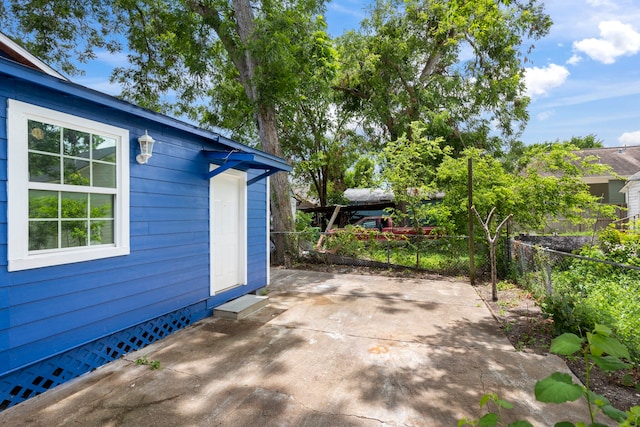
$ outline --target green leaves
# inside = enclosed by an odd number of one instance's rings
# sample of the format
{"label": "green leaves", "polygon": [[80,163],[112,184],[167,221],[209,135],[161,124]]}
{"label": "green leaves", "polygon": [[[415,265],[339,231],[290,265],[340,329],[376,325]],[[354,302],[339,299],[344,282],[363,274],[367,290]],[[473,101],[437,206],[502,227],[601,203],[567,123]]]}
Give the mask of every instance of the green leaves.
{"label": "green leaves", "polygon": [[[480,146],[485,143],[489,128],[495,122],[506,137],[512,136],[527,118],[521,75],[522,64],[518,48],[523,40],[534,40],[546,34],[550,26],[548,17],[535,1],[521,7],[501,7],[499,3],[474,0],[462,2],[443,0],[384,0],[375,2],[371,14],[363,23],[361,32],[348,34],[338,40],[342,52],[343,76],[338,86],[348,104],[359,109],[366,121],[377,128],[382,128],[385,136],[393,141],[409,131],[411,122],[420,121],[430,124],[430,135],[444,137],[451,145],[454,141],[463,146]],[[450,117],[445,126],[433,125],[429,115],[446,111]],[[461,141],[460,131],[483,136],[480,140]],[[471,53],[471,58],[462,58],[462,52]]]}
{"label": "green leaves", "polygon": [[582,387],[573,383],[571,375],[564,373],[556,372],[544,379],[536,382],[534,389],[535,396],[538,401],[549,403],[563,403],[577,400],[584,395],[584,391]]}
{"label": "green leaves", "polygon": [[600,356],[605,353],[616,358],[623,358],[630,359],[629,353],[626,347],[620,343],[617,339],[604,335],[596,330],[595,333],[588,333],[587,336],[589,342],[591,354],[595,356]]}
{"label": "green leaves", "polygon": [[582,349],[584,339],[577,336],[577,335],[570,333],[565,333],[552,340],[550,352],[557,354],[564,355],[569,355],[573,354]]}

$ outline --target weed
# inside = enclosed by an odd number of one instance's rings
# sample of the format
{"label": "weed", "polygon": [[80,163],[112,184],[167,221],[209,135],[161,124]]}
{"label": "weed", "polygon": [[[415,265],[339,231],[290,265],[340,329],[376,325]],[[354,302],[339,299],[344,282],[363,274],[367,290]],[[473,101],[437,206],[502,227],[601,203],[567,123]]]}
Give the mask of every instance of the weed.
{"label": "weed", "polygon": [[159,360],[148,360],[146,355],[136,359],[136,362],[135,360],[136,365],[147,365],[152,370],[156,370],[161,369],[160,362]]}
{"label": "weed", "polygon": [[516,288],[516,286],[514,283],[507,281],[501,281],[496,284],[498,291],[504,291],[511,290]]}

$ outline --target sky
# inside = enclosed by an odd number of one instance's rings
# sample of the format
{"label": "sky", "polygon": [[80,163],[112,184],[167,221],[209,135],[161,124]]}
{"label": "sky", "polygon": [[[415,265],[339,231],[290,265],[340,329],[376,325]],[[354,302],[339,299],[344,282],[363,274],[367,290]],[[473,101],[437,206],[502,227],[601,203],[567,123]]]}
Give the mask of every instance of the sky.
{"label": "sky", "polygon": [[[535,42],[535,49],[529,56],[525,74],[527,93],[532,99],[529,108],[530,118],[528,124],[520,139],[526,144],[569,139],[594,134],[607,148],[629,145],[640,145],[640,0],[549,0],[544,2],[546,11],[554,23],[548,36]],[[327,4],[326,18],[331,36],[341,35],[344,31],[358,28],[360,22],[365,16],[371,0],[333,0]],[[97,59],[87,68],[85,76],[73,79],[78,83],[114,95],[120,91],[108,83],[108,74],[113,67],[124,64],[125,55],[99,54]]]}

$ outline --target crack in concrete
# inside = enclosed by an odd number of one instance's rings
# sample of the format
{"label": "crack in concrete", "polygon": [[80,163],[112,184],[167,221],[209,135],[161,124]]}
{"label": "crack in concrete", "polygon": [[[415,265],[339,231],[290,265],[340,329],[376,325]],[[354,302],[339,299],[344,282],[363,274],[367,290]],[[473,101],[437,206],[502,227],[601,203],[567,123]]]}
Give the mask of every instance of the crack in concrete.
{"label": "crack in concrete", "polygon": [[[376,418],[361,415],[338,412],[324,411],[313,408],[306,405],[302,402],[298,400],[295,396],[287,394],[287,396],[293,400],[300,406],[306,410],[319,414],[334,416],[354,418],[364,420],[377,422],[384,425],[398,425],[400,424],[395,424]],[[407,426],[408,425],[403,423],[399,425]]]}

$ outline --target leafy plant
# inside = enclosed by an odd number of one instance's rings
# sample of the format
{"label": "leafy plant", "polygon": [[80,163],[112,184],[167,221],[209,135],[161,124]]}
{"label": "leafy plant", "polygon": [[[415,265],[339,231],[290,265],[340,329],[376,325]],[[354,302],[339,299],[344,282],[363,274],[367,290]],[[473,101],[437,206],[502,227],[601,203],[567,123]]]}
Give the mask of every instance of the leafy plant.
{"label": "leafy plant", "polygon": [[[614,337],[610,328],[606,326],[596,324],[593,330],[584,337],[580,337],[572,333],[566,333],[559,336],[552,341],[550,352],[566,356],[582,356],[585,364],[586,372],[584,385],[574,383],[572,377],[568,373],[555,372],[546,378],[536,382],[534,389],[536,400],[546,403],[555,403],[560,404],[575,401],[584,396],[588,407],[590,423],[565,421],[556,423],[554,427],[600,427],[605,426],[595,421],[596,415],[601,412],[613,420],[617,421],[621,427],[640,427],[640,406],[635,406],[626,412],[618,410],[604,397],[593,392],[590,388],[590,382],[592,370],[595,366],[604,371],[611,371],[628,369],[632,366],[622,360],[631,358],[627,348]],[[490,412],[477,419],[463,419],[458,422],[458,427],[466,425],[488,427],[506,425],[502,421],[502,409],[510,409],[514,406],[507,401],[500,399],[494,392],[482,396],[479,406],[483,407],[491,402],[496,406],[497,412]],[[528,421],[518,421],[508,424],[509,427],[533,427]]]}
{"label": "leafy plant", "polygon": [[632,366],[621,359],[631,359],[626,347],[613,337],[611,329],[603,325],[595,325],[594,330],[586,334],[586,338],[578,336],[572,333],[564,333],[552,341],[550,352],[566,356],[571,356],[577,354],[582,355],[585,365],[585,384],[581,385],[573,383],[570,375],[556,372],[549,377],[537,382],[534,390],[536,399],[542,402],[559,403],[574,401],[584,396],[587,402],[591,425],[595,425],[595,416],[600,410],[609,417],[619,422],[625,421],[627,417],[625,413],[613,407],[605,397],[593,393],[590,389],[591,372],[595,366],[604,371],[610,371],[628,369]]}
{"label": "leafy plant", "polygon": [[[490,427],[495,426],[504,426],[505,424],[501,422],[502,416],[502,411],[505,409],[512,409],[513,405],[507,401],[500,399],[496,393],[487,393],[480,398],[480,406],[481,408],[491,403],[496,407],[497,413],[490,412],[477,419],[470,420],[465,418],[465,419],[458,421],[457,427],[468,426]],[[514,423],[509,424],[509,427],[533,427],[528,421],[517,421]]]}
{"label": "leafy plant", "polygon": [[160,362],[159,360],[148,360],[146,355],[136,359],[136,362],[135,360],[136,365],[147,365],[152,370],[157,370],[161,369]]}

